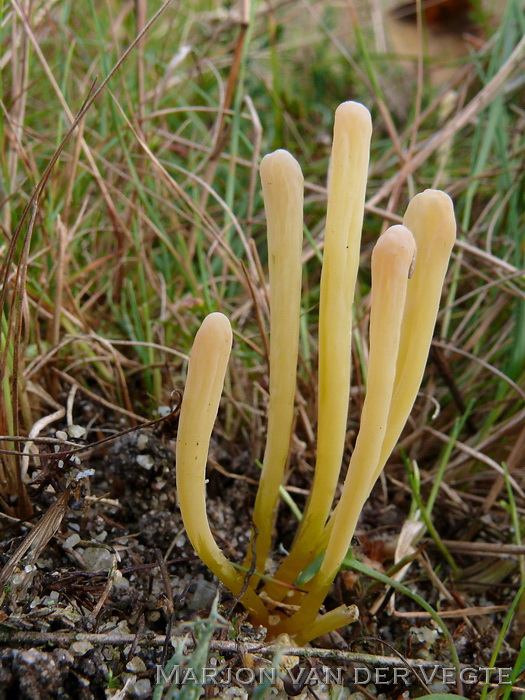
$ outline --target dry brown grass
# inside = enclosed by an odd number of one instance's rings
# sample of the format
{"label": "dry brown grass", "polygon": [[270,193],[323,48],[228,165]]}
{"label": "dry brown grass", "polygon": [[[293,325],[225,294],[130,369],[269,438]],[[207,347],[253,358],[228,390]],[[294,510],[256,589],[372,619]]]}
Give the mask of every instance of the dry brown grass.
{"label": "dry brown grass", "polygon": [[[24,518],[42,518],[69,482],[49,453],[55,430],[83,424],[89,442],[127,426],[141,426],[184,385],[185,360],[196,328],[207,311],[222,310],[232,319],[237,338],[213,456],[229,473],[229,486],[258,478],[254,461],[261,458],[267,401],[265,247],[257,169],[261,155],[282,144],[302,163],[307,182],[304,292],[296,433],[290,455],[289,492],[302,505],[315,455],[316,322],[327,164],[333,110],[343,99],[362,99],[373,112],[375,125],[362,259],[366,271],[373,242],[386,225],[399,221],[409,196],[428,186],[445,188],[455,200],[460,235],[447,281],[428,373],[409,425],[363,518],[361,529],[369,563],[390,569],[396,537],[421,499],[424,505],[432,493],[434,535],[425,552],[416,552],[410,575],[428,600],[460,618],[447,623],[458,637],[467,628],[472,646],[501,648],[504,659],[514,659],[525,617],[522,597],[503,645],[505,613],[525,579],[525,560],[521,537],[525,510],[525,292],[523,272],[525,106],[523,102],[524,14],[519,2],[507,2],[498,34],[491,27],[471,58],[453,57],[453,70],[439,86],[431,81],[438,58],[423,59],[408,73],[400,57],[383,51],[388,29],[377,2],[358,9],[358,23],[345,25],[338,17],[352,18],[351,2],[332,7],[318,2],[259,3],[249,20],[217,3],[171,3],[138,44],[134,39],[160,4],[13,2],[3,7],[1,132],[2,204],[0,250],[2,269],[0,345],[0,492],[7,562],[11,538],[27,534]],[[354,374],[347,451],[351,452],[366,380],[369,281],[366,272],[359,279],[354,337]],[[346,590],[343,577],[334,597],[360,595],[367,611],[379,594],[359,583],[357,593]],[[284,509],[279,524],[286,545],[294,525]],[[450,576],[440,545],[459,563],[460,575]],[[419,619],[397,597],[395,615]],[[408,480],[406,469],[417,463],[420,483]],[[29,603],[6,599],[8,615]],[[84,466],[99,465],[94,452],[86,452]],[[365,625],[381,634],[376,619],[365,617]],[[59,536],[68,536],[69,514]],[[93,496],[102,498],[94,478]],[[499,547],[503,560],[488,545]]]}

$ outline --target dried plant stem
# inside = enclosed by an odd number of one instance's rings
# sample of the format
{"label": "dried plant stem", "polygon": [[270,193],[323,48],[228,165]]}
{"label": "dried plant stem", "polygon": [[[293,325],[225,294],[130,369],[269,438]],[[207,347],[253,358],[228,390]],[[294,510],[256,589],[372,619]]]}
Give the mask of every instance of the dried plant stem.
{"label": "dried plant stem", "polygon": [[[304,658],[316,658],[349,663],[362,662],[380,667],[385,666],[391,668],[409,666],[419,668],[442,668],[436,662],[427,660],[354,652],[343,650],[306,647],[276,644],[264,645],[256,642],[211,640],[209,650],[222,653],[238,655],[241,648],[244,653],[252,653],[267,658],[279,653],[283,655],[292,655]],[[167,635],[156,635],[149,633],[137,640],[137,635],[117,633],[93,633],[60,631],[56,632],[0,630],[0,643],[39,645],[53,645],[68,646],[75,641],[85,641],[97,646],[128,646],[136,642],[139,647],[162,647],[166,644]],[[184,641],[184,648],[189,650],[195,647],[196,642],[189,636]]]}
{"label": "dried plant stem", "polygon": [[68,229],[59,216],[56,223],[57,231],[58,246],[55,273],[55,295],[53,313],[52,335],[51,342],[53,346],[57,346],[60,341],[60,332],[63,294],[64,288],[64,275],[66,264],[66,258],[68,239]]}
{"label": "dried plant stem", "polygon": [[[525,37],[523,37],[517,45],[507,60],[496,74],[484,87],[481,91],[477,93],[464,109],[459,112],[443,126],[441,130],[433,134],[421,147],[411,160],[405,164],[406,174],[412,173],[428,159],[437,150],[478,116],[502,90],[507,80],[514,70],[522,63],[525,50]],[[368,202],[369,205],[378,205],[395,188],[398,176],[396,175],[383,185]]]}

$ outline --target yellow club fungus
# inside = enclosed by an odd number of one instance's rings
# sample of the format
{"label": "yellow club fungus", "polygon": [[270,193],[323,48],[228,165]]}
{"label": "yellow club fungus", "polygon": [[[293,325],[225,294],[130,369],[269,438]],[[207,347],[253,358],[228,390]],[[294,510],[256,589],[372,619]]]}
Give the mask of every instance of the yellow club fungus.
{"label": "yellow club fungus", "polygon": [[[217,414],[232,343],[232,333],[229,320],[222,313],[212,313],[206,317],[195,337],[190,356],[186,385],[181,408],[176,447],[176,479],[178,500],[187,534],[199,557],[217,577],[236,595],[242,592],[245,579],[232,565],[218,547],[211,532],[206,511],[206,466],[211,434]],[[249,587],[240,600],[254,614],[264,619],[266,614],[263,602]]]}
{"label": "yellow club fungus", "polygon": [[[267,225],[270,306],[269,399],[267,437],[260,483],[254,507],[253,520],[255,533],[256,571],[263,572],[271,545],[272,526],[281,484],[288,456],[294,416],[299,333],[302,271],[301,259],[303,230],[303,197],[304,181],[300,166],[286,150],[279,150],[262,158],[260,173],[264,197]],[[251,550],[246,559],[246,564],[251,565]]]}
{"label": "yellow club fungus", "polygon": [[[270,390],[267,443],[253,518],[256,562],[249,550],[242,573],[228,561],[215,542],[206,517],[205,470],[210,438],[217,412],[232,342],[229,321],[221,314],[212,314],[204,320],[191,353],[177,440],[177,488],[186,531],[198,555],[249,611],[254,623],[267,625],[270,638],[286,633],[302,644],[320,635],[356,620],[356,607],[343,605],[320,616],[320,608],[346,554],[362,508],[408,418],[422,380],[456,228],[451,198],[439,191],[428,190],[412,199],[401,226],[393,226],[378,239],[372,255],[372,289],[367,387],[359,431],[339,502],[330,516],[344,453],[350,382],[350,352],[353,297],[358,265],[371,132],[370,114],[363,106],[349,101],[338,108],[335,119],[319,312],[318,446],[314,480],[306,510],[290,552],[269,582],[261,586],[272,535],[279,490],[287,457],[293,421],[300,313],[303,180],[299,165],[288,152],[278,151],[262,159],[261,174],[268,226],[270,285]],[[319,568],[304,586],[290,593],[290,584],[322,554]]]}

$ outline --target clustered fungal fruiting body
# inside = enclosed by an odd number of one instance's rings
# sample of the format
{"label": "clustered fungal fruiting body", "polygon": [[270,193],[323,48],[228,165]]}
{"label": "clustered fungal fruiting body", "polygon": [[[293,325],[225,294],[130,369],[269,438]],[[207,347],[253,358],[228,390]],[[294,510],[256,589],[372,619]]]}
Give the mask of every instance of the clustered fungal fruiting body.
{"label": "clustered fungal fruiting body", "polygon": [[[279,150],[262,159],[261,176],[267,218],[270,283],[270,389],[267,442],[259,488],[254,509],[252,542],[241,570],[226,559],[213,538],[206,515],[205,476],[208,447],[220,399],[232,341],[230,322],[220,312],[208,315],[197,333],[191,353],[177,439],[177,492],[186,531],[199,557],[249,611],[253,622],[267,627],[270,638],[286,632],[300,644],[356,620],[355,606],[342,606],[320,616],[319,610],[349,548],[361,509],[398,439],[414,403],[423,376],[456,227],[452,203],[447,194],[431,189],[417,195],[410,203],[402,224],[392,227],[379,237],[372,254],[372,288],[368,374],[361,424],[339,502],[330,515],[343,457],[350,385],[352,307],[358,266],[372,123],[366,107],[347,101],[336,110],[328,195],[328,203],[320,297],[319,327],[317,456],[313,486],[293,546],[271,579],[261,582],[270,550],[272,529],[292,431],[298,350],[301,280],[303,177],[298,163],[287,151]],[[293,583],[318,557],[321,562],[315,574],[298,590]]]}

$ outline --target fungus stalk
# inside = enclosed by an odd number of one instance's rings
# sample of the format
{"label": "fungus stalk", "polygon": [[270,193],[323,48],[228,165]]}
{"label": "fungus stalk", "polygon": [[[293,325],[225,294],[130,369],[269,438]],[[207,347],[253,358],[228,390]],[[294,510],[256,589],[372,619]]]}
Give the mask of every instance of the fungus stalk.
{"label": "fungus stalk", "polygon": [[[303,221],[303,197],[304,179],[299,164],[287,151],[279,150],[263,158],[260,169],[267,222],[270,306],[269,399],[267,437],[262,470],[253,515],[255,537],[256,573],[263,573],[270,547],[280,487],[288,457],[294,414],[299,336],[302,273],[301,261]],[[252,557],[250,548],[245,564],[249,569]]]}
{"label": "fungus stalk", "polygon": [[[328,191],[327,215],[320,291],[317,454],[313,483],[308,503],[291,551],[275,575],[276,580],[290,584],[294,582],[298,575],[312,560],[312,552],[329,516],[341,467],[347,423],[350,385],[351,357],[352,310],[359,259],[372,127],[370,113],[362,104],[346,101],[336,109]],[[287,591],[283,586],[269,583],[265,590],[272,599],[282,600]]]}
{"label": "fungus stalk", "polygon": [[[357,619],[355,606],[341,606],[323,615],[317,614],[348,550],[361,510],[403,429],[416,398],[424,372],[456,228],[452,203],[446,194],[430,189],[416,196],[409,205],[402,226],[393,226],[379,238],[372,255],[372,289],[367,387],[359,432],[338,505],[330,515],[344,451],[350,383],[350,352],[353,297],[357,271],[371,128],[370,115],[364,107],[348,101],[338,108],[335,121],[319,314],[319,362],[318,439],[315,475],[310,497],[292,549],[272,579],[257,593],[256,586],[270,548],[279,488],[287,459],[293,419],[300,315],[303,177],[296,161],[286,152],[280,150],[262,159],[261,174],[268,225],[270,281],[270,394],[267,444],[254,512],[255,564],[250,550],[245,561],[249,574],[243,575],[226,559],[214,540],[207,520],[205,501],[205,471],[210,438],[219,403],[232,342],[230,322],[220,313],[206,317],[194,341],[181,411],[177,441],[177,487],[182,515],[188,536],[200,558],[250,612],[253,623],[268,625],[270,638],[286,632],[301,644]],[[323,552],[318,572],[299,590],[290,593],[289,585]],[[283,601],[287,602],[269,614],[274,601]],[[415,270],[409,280],[416,248]],[[285,612],[295,607],[296,612],[288,617]]]}
{"label": "fungus stalk", "polygon": [[[412,232],[416,243],[417,258],[408,287],[401,329],[400,342],[393,393],[388,423],[379,458],[373,477],[373,483],[377,480],[399,438],[409,416],[421,385],[431,343],[446,273],[451,253],[456,237],[456,224],[452,200],[447,194],[441,191],[428,189],[414,197],[409,204],[402,223]],[[336,517],[338,506],[329,521],[317,548],[316,555],[325,549]]]}
{"label": "fungus stalk", "polygon": [[[226,587],[237,597],[244,589],[244,576],[236,570],[218,547],[211,532],[206,511],[206,466],[211,434],[217,414],[232,343],[232,334],[229,320],[222,313],[212,313],[205,318],[195,337],[190,356],[186,384],[181,408],[176,447],[176,482],[179,504],[186,532],[198,556]],[[239,600],[262,625],[266,617],[266,611],[261,599],[248,587]]]}
{"label": "fungus stalk", "polygon": [[319,570],[307,587],[310,591],[298,612],[285,623],[287,632],[293,634],[316,619],[318,610],[325,598],[347,552],[362,508],[372,488],[386,431],[396,372],[396,365],[400,342],[400,332],[406,296],[409,271],[415,255],[415,241],[410,231],[403,226],[394,226],[386,231],[379,239],[372,253],[372,292],[369,339],[369,360],[366,395],[361,418],[361,425],[346,477],[340,502],[324,558]]}
{"label": "fungus stalk", "polygon": [[398,362],[391,413],[380,459],[386,461],[398,440],[417,396],[425,370],[440,302],[445,277],[452,249],[456,239],[456,224],[452,200],[445,192],[428,189],[413,198],[407,208],[402,224],[413,233],[417,250],[417,261],[408,288],[403,318]]}

